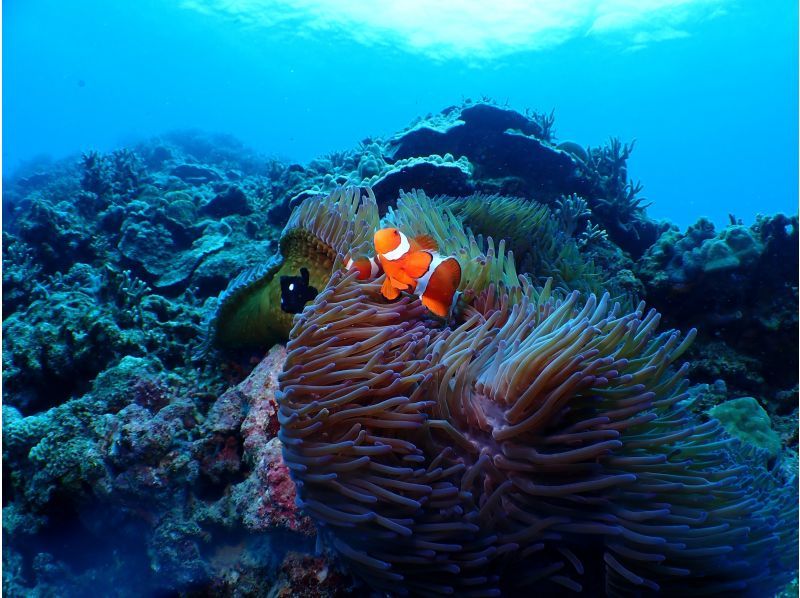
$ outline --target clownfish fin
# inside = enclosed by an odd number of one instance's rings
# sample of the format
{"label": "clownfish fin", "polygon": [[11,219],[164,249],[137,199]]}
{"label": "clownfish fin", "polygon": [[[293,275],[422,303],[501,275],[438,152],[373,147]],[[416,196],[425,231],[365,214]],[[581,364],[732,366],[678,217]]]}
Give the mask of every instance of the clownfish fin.
{"label": "clownfish fin", "polygon": [[387,274],[397,282],[409,286],[415,284],[415,279],[410,276],[408,272],[401,268],[397,268]]}
{"label": "clownfish fin", "polygon": [[424,276],[432,262],[433,256],[427,251],[410,252],[402,258],[401,267],[404,272],[412,279],[417,279]]}
{"label": "clownfish fin", "polygon": [[450,305],[446,305],[442,302],[423,295],[422,299],[422,303],[433,313],[438,316],[442,318],[446,318],[448,314]]}
{"label": "clownfish fin", "polygon": [[387,276],[387,279],[390,280],[390,284],[396,289],[401,291],[408,290],[412,285],[408,283],[405,283],[400,280],[396,278]]}
{"label": "clownfish fin", "polygon": [[384,281],[381,288],[381,292],[383,296],[387,299],[391,300],[395,299],[399,296],[400,292],[393,286],[391,277],[387,276]]}
{"label": "clownfish fin", "polygon": [[461,281],[461,266],[455,258],[449,257],[438,264],[433,271],[421,296],[421,301],[432,312],[438,316],[444,318],[448,316],[454,295]]}
{"label": "clownfish fin", "polygon": [[438,243],[430,235],[425,234],[414,237],[413,241],[416,245],[418,250],[438,251]]}

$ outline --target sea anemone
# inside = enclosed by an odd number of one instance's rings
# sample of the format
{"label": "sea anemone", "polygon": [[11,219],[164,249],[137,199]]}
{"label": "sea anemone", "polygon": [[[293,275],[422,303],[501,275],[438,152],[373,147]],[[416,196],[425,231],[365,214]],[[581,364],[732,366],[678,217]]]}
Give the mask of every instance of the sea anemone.
{"label": "sea anemone", "polygon": [[[565,223],[546,205],[526,199],[496,195],[485,195],[480,193],[464,198],[447,198],[440,203],[451,210],[458,219],[477,234],[507,240],[508,248],[513,250],[518,269],[531,275],[540,280],[552,278],[556,286],[580,291],[600,293],[608,280],[589,258],[582,254],[575,236],[577,226],[573,223]],[[565,198],[564,202],[573,201],[572,198]]]}
{"label": "sea anemone", "polygon": [[[389,208],[383,223],[400,228],[412,236],[426,234],[436,238],[442,254],[456,255],[463,265],[484,270],[484,282],[478,277],[471,277],[470,292],[477,292],[491,278],[509,287],[517,285],[517,270],[532,274],[538,279],[552,278],[556,286],[591,292],[600,292],[603,281],[592,262],[581,255],[575,241],[561,231],[549,208],[535,202],[500,196],[473,195],[466,198],[429,198],[423,191],[401,192],[396,210]],[[346,187],[337,189],[327,196],[311,196],[294,209],[281,235],[279,252],[267,263],[244,271],[233,279],[217,300],[216,307],[205,324],[205,333],[195,356],[202,357],[213,346],[221,349],[262,348],[288,339],[293,315],[280,310],[280,276],[298,276],[303,267],[309,270],[311,287],[322,288],[329,279],[337,255],[359,257],[373,254],[372,235],[378,226],[378,206],[371,188]],[[483,256],[487,256],[491,273],[484,267]],[[477,232],[474,236],[466,226]]]}
{"label": "sea anemone", "polygon": [[218,299],[216,309],[206,323],[206,333],[197,352],[199,358],[213,346],[224,349],[256,347],[264,348],[287,339],[292,325],[293,314],[281,310],[280,276],[297,276],[303,267],[309,271],[311,287],[323,288],[329,279],[337,256],[348,251],[369,252],[373,233],[379,221],[376,200],[369,188],[363,196],[360,189],[352,187],[339,189],[326,196],[313,196],[306,199],[293,211],[280,237],[279,252],[267,263],[241,273],[232,281]]}
{"label": "sea anemone", "polygon": [[[649,591],[692,594],[745,593],[762,596],[788,581],[796,561],[797,508],[791,476],[781,465],[767,471],[761,455],[753,455],[724,433],[716,420],[700,422],[686,409],[687,365],[678,363],[695,333],[657,332],[659,315],[642,304],[628,314],[606,296],[585,298],[532,286],[526,278],[510,281],[514,261],[502,249],[491,256],[475,254],[474,246],[462,280],[464,296],[447,326],[429,316],[416,298],[408,297],[389,303],[380,294],[380,281],[363,283],[338,268],[316,300],[298,317],[291,332],[279,399],[284,458],[298,487],[298,502],[319,525],[321,535],[359,577],[378,590],[404,594],[511,595],[534,587],[541,595],[568,590],[632,596]],[[468,246],[475,240],[462,230]]]}

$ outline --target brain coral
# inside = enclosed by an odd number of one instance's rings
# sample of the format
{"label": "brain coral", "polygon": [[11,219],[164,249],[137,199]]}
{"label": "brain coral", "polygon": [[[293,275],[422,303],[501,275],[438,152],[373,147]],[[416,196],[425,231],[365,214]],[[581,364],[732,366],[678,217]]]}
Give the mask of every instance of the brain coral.
{"label": "brain coral", "polygon": [[279,420],[285,460],[298,486],[298,502],[317,521],[322,535],[356,573],[376,589],[400,594],[498,596],[534,589],[543,596],[567,589],[605,595],[640,595],[646,592],[767,595],[790,577],[796,558],[797,509],[791,476],[780,466],[768,472],[760,458],[724,433],[716,420],[698,422],[684,407],[687,365],[676,364],[694,336],[656,332],[660,316],[642,306],[626,314],[605,295],[599,299],[534,288],[523,278],[514,286],[502,254],[479,255],[469,234],[459,231],[473,243],[464,272],[465,297],[448,326],[429,318],[423,305],[409,296],[389,304],[380,296],[380,281],[363,283],[337,269],[317,299],[295,320],[281,383]]}

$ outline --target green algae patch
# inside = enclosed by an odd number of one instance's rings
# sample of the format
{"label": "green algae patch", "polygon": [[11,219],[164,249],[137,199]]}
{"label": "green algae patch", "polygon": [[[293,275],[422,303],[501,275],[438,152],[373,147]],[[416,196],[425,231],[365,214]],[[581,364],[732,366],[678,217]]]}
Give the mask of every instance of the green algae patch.
{"label": "green algae patch", "polygon": [[280,276],[298,276],[302,268],[309,270],[311,286],[321,290],[327,284],[338,257],[348,255],[368,255],[372,237],[379,221],[376,199],[369,187],[364,196],[358,188],[340,188],[326,196],[308,196],[293,212],[281,235],[279,252],[266,264],[244,272],[234,279],[220,296],[216,311],[207,323],[207,334],[196,354],[197,359],[202,357],[212,345],[227,350],[269,346],[286,340],[292,327],[294,314],[285,312],[281,308]]}

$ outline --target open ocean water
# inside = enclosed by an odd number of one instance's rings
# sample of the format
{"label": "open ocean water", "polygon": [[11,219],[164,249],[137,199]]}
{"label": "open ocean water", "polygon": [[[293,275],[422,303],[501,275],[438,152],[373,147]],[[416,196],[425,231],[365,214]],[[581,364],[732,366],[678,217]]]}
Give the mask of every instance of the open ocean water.
{"label": "open ocean water", "polygon": [[4,174],[40,155],[60,157],[89,149],[110,150],[125,142],[185,127],[232,134],[260,152],[305,162],[326,152],[348,148],[367,136],[391,135],[415,118],[466,99],[487,96],[516,109],[555,110],[558,137],[589,145],[601,145],[610,136],[638,140],[630,170],[644,182],[654,217],[669,218],[684,227],[702,215],[722,224],[730,211],[749,223],[758,212],[794,211],[797,203],[797,3],[693,0],[674,2],[508,2],[490,9],[477,2],[401,2],[379,5],[354,2],[80,2],[32,1],[7,3],[4,8]]}
{"label": "open ocean water", "polygon": [[784,0],[439,0],[139,0],[7,0],[2,6],[3,348],[3,595],[13,596],[179,596],[572,595],[797,596],[798,324],[798,4]]}

